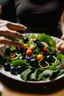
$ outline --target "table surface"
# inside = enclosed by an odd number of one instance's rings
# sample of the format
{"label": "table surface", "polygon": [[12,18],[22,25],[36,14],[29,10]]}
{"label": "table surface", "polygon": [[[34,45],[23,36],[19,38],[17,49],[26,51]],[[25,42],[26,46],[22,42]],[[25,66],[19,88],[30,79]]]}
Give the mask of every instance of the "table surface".
{"label": "table surface", "polygon": [[0,73],[0,90],[2,90],[3,96],[64,96],[64,78],[61,79],[50,83],[45,84],[47,83],[43,84],[29,84],[20,82],[12,79],[5,76]]}

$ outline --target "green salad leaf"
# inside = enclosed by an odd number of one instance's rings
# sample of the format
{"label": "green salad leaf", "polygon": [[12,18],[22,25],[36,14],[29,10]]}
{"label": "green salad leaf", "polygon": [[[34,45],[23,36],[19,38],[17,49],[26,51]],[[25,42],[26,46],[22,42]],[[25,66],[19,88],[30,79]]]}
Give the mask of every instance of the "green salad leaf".
{"label": "green salad leaf", "polygon": [[15,60],[11,62],[11,65],[14,66],[20,66],[18,65],[22,66],[27,67],[29,66],[29,62],[28,64],[25,60]]}
{"label": "green salad leaf", "polygon": [[49,67],[50,71],[51,69],[53,73],[54,73],[59,71],[61,67],[61,63],[57,64],[59,65],[53,65]]}
{"label": "green salad leaf", "polygon": [[2,91],[0,91],[0,96],[2,96]]}
{"label": "green salad leaf", "polygon": [[57,58],[60,62],[63,58],[64,60],[64,55],[60,53],[57,53]]}
{"label": "green salad leaf", "polygon": [[63,74],[64,74],[64,69],[60,69],[58,75],[59,76]]}
{"label": "green salad leaf", "polygon": [[26,81],[28,77],[28,74],[32,72],[32,70],[31,69],[27,69],[21,73],[20,77],[24,80]]}
{"label": "green salad leaf", "polygon": [[44,70],[40,75],[39,73],[38,80],[49,80],[53,73],[51,70],[48,69]]}
{"label": "green salad leaf", "polygon": [[30,75],[30,80],[37,80],[37,77],[38,69],[36,69],[35,72]]}
{"label": "green salad leaf", "polygon": [[50,47],[54,46],[52,47],[56,48],[56,43],[48,34],[47,36],[44,32],[44,34],[38,34],[37,38],[41,41],[42,41],[46,42]]}

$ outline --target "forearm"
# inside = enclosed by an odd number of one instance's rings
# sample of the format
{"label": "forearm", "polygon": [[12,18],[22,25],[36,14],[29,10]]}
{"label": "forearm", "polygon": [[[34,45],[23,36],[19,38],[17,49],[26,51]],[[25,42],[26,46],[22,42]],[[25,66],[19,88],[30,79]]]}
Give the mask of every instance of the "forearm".
{"label": "forearm", "polygon": [[62,34],[64,34],[64,22],[62,22],[61,27]]}
{"label": "forearm", "polygon": [[61,29],[63,35],[64,33],[64,10],[63,13],[61,17]]}

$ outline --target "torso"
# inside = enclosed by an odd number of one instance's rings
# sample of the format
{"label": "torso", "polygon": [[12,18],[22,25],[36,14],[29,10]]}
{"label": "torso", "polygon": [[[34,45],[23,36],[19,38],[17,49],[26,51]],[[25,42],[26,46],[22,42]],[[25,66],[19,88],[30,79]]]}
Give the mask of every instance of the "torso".
{"label": "torso", "polygon": [[43,30],[47,29],[52,28],[56,26],[57,27],[59,21],[63,10],[63,5],[62,0],[39,0],[37,3],[37,0],[15,0],[16,11],[17,13],[18,22],[22,23],[23,24],[29,28],[36,30],[42,29],[40,30],[45,29]]}

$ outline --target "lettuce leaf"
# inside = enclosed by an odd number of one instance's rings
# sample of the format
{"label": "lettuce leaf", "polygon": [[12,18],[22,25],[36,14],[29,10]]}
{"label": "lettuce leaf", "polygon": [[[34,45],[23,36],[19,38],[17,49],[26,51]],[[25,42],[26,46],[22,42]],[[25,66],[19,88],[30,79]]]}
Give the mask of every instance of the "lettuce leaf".
{"label": "lettuce leaf", "polygon": [[33,71],[31,69],[27,69],[21,73],[20,77],[24,80],[26,81],[29,74],[30,73]]}
{"label": "lettuce leaf", "polygon": [[44,33],[42,34],[38,34],[37,39],[38,39],[42,42],[43,41],[47,43],[50,47],[52,47],[56,48],[56,42],[50,37],[52,36],[47,35]]}
{"label": "lettuce leaf", "polygon": [[27,67],[29,66],[29,62],[28,64],[25,60],[13,60],[11,63],[12,66],[20,66],[18,65],[22,66]]}
{"label": "lettuce leaf", "polygon": [[38,69],[36,69],[35,72],[30,75],[30,80],[37,80],[37,77]]}
{"label": "lettuce leaf", "polygon": [[57,58],[60,62],[63,58],[64,60],[64,55],[60,53],[57,53]]}

